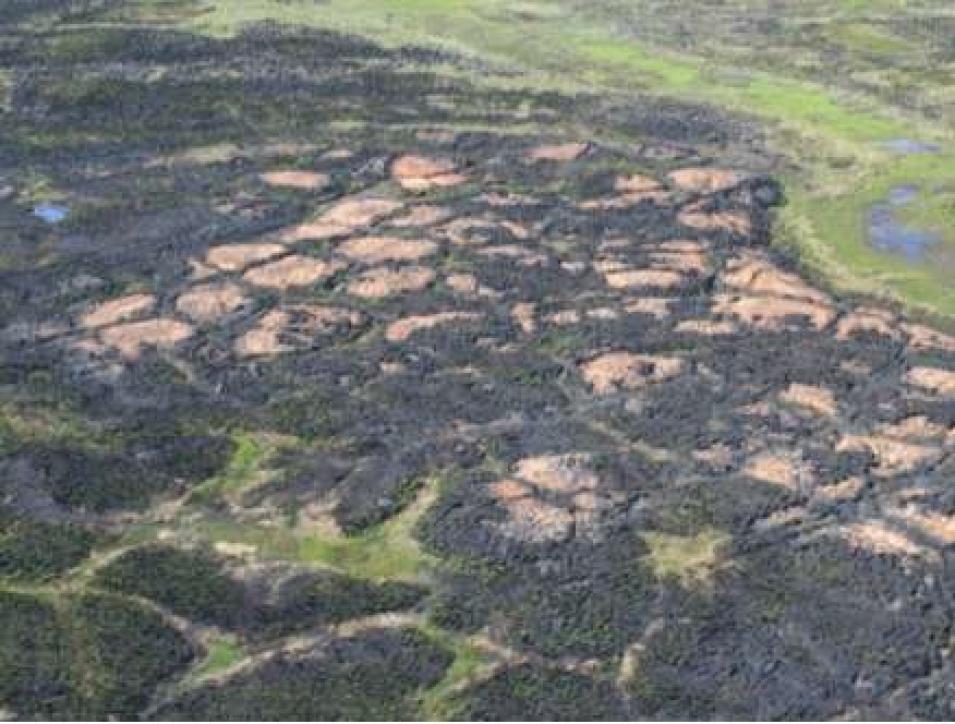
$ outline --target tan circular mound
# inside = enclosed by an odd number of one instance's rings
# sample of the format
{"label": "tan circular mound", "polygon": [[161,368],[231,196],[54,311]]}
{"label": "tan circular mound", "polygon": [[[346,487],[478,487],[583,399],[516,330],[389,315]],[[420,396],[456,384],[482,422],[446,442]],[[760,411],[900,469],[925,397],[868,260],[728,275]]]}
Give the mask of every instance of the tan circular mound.
{"label": "tan circular mound", "polygon": [[702,193],[715,193],[731,189],[738,186],[746,177],[739,172],[731,170],[694,167],[672,171],[667,177],[671,184],[681,190]]}
{"label": "tan circular mound", "polygon": [[238,285],[230,282],[204,284],[193,287],[179,296],[176,302],[176,310],[198,323],[210,323],[234,313],[247,305],[249,300]]}
{"label": "tan circular mound", "polygon": [[940,393],[955,400],[955,371],[937,368],[921,367],[915,367],[906,374],[905,381],[910,384],[930,391]]}
{"label": "tan circular mound", "polygon": [[286,253],[287,249],[283,245],[275,243],[249,243],[245,244],[227,244],[209,248],[206,257],[206,263],[223,271],[230,272],[241,271],[251,265],[265,261]]}
{"label": "tan circular mound", "polygon": [[661,185],[656,179],[643,175],[636,174],[627,176],[617,176],[614,187],[617,192],[624,193],[633,193],[653,191],[660,189]]}
{"label": "tan circular mound", "polygon": [[847,314],[838,321],[836,328],[836,338],[843,341],[851,339],[855,335],[865,333],[873,333],[895,339],[900,338],[900,331],[897,327],[894,315],[885,310],[867,307],[863,307]]}
{"label": "tan circular mound", "polygon": [[315,172],[294,170],[277,170],[261,173],[261,179],[269,186],[276,187],[293,188],[303,190],[316,190],[324,188],[329,184],[330,178],[327,174]]}
{"label": "tan circular mound", "polygon": [[686,227],[705,232],[725,232],[739,236],[748,237],[752,232],[752,223],[748,214],[740,211],[706,211],[691,208],[681,211],[678,215],[678,221]]}
{"label": "tan circular mound", "polygon": [[386,329],[385,338],[390,342],[403,342],[408,340],[412,335],[421,330],[430,329],[455,322],[475,321],[481,319],[482,315],[476,313],[456,312],[443,312],[434,314],[408,317],[391,323]]}
{"label": "tan circular mound", "polygon": [[292,255],[271,263],[251,269],[243,275],[243,279],[254,286],[273,289],[283,290],[295,287],[308,286],[333,275],[344,268],[344,264],[336,261],[326,261],[298,255]]}
{"label": "tan circular mound", "polygon": [[190,325],[173,319],[153,319],[109,327],[100,331],[99,336],[103,343],[115,349],[124,357],[131,360],[137,360],[144,349],[149,347],[170,348],[192,337],[195,329]]}
{"label": "tan circular mound", "polygon": [[667,290],[683,286],[687,281],[687,277],[679,271],[663,269],[632,269],[628,270],[609,271],[604,274],[605,281],[609,287],[616,289],[624,289],[651,288]]}
{"label": "tan circular mound", "polygon": [[153,294],[133,294],[100,303],[80,317],[80,325],[84,328],[89,329],[113,324],[139,316],[149,312],[155,307],[156,299]]}
{"label": "tan circular mound", "polygon": [[607,394],[619,389],[638,389],[653,383],[662,382],[677,376],[684,372],[686,365],[685,361],[679,358],[654,355],[639,354],[623,351],[602,354],[580,365],[581,374],[590,385],[596,394]]}
{"label": "tan circular mound", "polygon": [[792,405],[797,406],[821,416],[831,418],[836,416],[838,409],[836,400],[832,390],[819,386],[793,383],[778,396],[782,402]]}
{"label": "tan circular mound", "polygon": [[453,212],[449,209],[443,207],[430,205],[421,205],[414,207],[404,216],[392,220],[388,222],[390,226],[398,228],[430,226],[444,221],[451,217]]}
{"label": "tan circular mound", "polygon": [[391,169],[391,175],[405,190],[414,191],[423,191],[436,187],[449,187],[463,184],[467,179],[457,172],[457,168],[452,160],[441,158],[432,158],[414,155],[406,155],[400,157],[393,162]]}
{"label": "tan circular mound", "polygon": [[382,268],[372,269],[348,285],[348,293],[358,297],[371,298],[383,298],[396,294],[422,290],[429,286],[435,279],[435,274],[432,269],[418,266],[411,266],[396,270]]}
{"label": "tan circular mound", "polygon": [[343,199],[314,221],[305,223],[286,230],[281,237],[285,243],[294,243],[306,240],[321,240],[350,234],[357,230],[374,224],[402,208],[402,204],[393,200],[375,197],[358,197]]}
{"label": "tan circular mound", "polygon": [[474,294],[478,292],[479,288],[479,281],[474,275],[461,273],[447,275],[446,283],[449,288],[461,294]]}
{"label": "tan circular mound", "polygon": [[566,144],[542,145],[532,149],[527,152],[527,158],[532,161],[570,162],[579,159],[589,148],[589,144],[583,143],[568,143]]}
{"label": "tan circular mound", "polygon": [[408,240],[395,237],[381,236],[371,236],[353,239],[340,244],[337,248],[337,252],[352,260],[368,264],[374,264],[390,261],[416,261],[435,253],[438,247],[434,242],[423,240]]}
{"label": "tan circular mound", "polygon": [[292,352],[313,346],[317,337],[346,333],[364,323],[364,317],[360,312],[338,307],[319,305],[296,305],[283,308],[271,310],[262,317],[253,328],[236,340],[234,347],[236,353],[243,357],[275,355]]}

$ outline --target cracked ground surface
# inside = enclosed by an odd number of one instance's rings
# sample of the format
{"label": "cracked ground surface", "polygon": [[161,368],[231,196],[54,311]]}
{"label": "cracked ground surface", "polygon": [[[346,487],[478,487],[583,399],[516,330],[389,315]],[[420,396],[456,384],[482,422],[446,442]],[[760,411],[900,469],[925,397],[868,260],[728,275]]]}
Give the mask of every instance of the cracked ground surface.
{"label": "cracked ground surface", "polygon": [[[951,718],[955,713],[951,575],[955,545],[955,337],[872,302],[839,298],[805,280],[768,245],[773,205],[783,201],[757,130],[707,109],[473,87],[452,72],[456,60],[413,49],[393,51],[332,34],[259,27],[233,40],[117,29],[78,38],[55,32],[4,38],[0,62],[12,80],[0,149],[0,226],[4,240],[0,270],[0,708],[14,717],[274,719],[409,718]],[[57,226],[29,216],[37,189],[54,194],[71,214]]]}

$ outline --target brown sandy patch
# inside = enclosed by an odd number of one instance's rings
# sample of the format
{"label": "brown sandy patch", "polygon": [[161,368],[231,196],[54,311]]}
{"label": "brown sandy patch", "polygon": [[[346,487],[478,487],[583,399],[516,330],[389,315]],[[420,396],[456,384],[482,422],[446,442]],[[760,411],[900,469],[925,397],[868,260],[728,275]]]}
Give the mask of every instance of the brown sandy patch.
{"label": "brown sandy patch", "polygon": [[685,361],[679,358],[635,353],[622,351],[602,354],[580,365],[582,376],[591,386],[596,394],[608,394],[620,388],[629,389],[637,389],[673,378],[684,372],[686,365]]}
{"label": "brown sandy patch", "polygon": [[669,290],[683,286],[687,281],[686,275],[674,270],[660,269],[629,269],[625,270],[608,272],[603,275],[607,285],[614,289],[649,288],[664,290]]}
{"label": "brown sandy patch", "polygon": [[714,311],[720,314],[733,315],[756,327],[771,330],[777,330],[784,327],[789,318],[801,318],[809,320],[818,330],[827,327],[835,319],[835,312],[827,295],[811,287],[796,275],[782,271],[761,255],[754,253],[745,253],[738,258],[730,261],[723,275],[723,283],[727,287],[747,294],[717,294],[714,301]]}
{"label": "brown sandy patch", "polygon": [[299,255],[293,255],[247,271],[242,277],[245,281],[255,286],[273,289],[284,290],[296,287],[309,286],[319,281],[330,277],[344,268],[344,264],[337,261],[327,261]]}
{"label": "brown sandy patch", "polygon": [[868,307],[863,307],[847,314],[838,321],[836,328],[836,338],[843,341],[851,339],[854,335],[864,333],[873,333],[897,340],[901,336],[897,327],[895,316],[885,310]]}
{"label": "brown sandy patch", "polygon": [[836,416],[838,410],[835,397],[831,390],[822,387],[797,383],[792,383],[787,389],[780,393],[779,398],[782,402],[800,407],[824,417],[832,418]]}
{"label": "brown sandy patch", "polygon": [[883,477],[887,477],[910,473],[922,467],[937,462],[945,452],[946,435],[950,434],[943,426],[932,423],[923,416],[908,417],[896,424],[881,424],[870,434],[846,434],[836,446],[836,452],[866,450],[875,456],[877,464],[872,473]]}
{"label": "brown sandy patch", "polygon": [[460,273],[447,275],[446,283],[449,288],[458,293],[468,295],[477,293],[479,289],[479,280],[473,274]]}
{"label": "brown sandy patch", "polygon": [[276,243],[261,243],[226,244],[213,247],[208,250],[206,257],[206,263],[222,271],[231,272],[241,271],[254,264],[263,262],[286,253],[287,249],[283,245]]}
{"label": "brown sandy patch", "polygon": [[268,185],[273,187],[292,188],[303,190],[316,190],[324,188],[329,184],[330,178],[327,174],[316,172],[296,170],[277,170],[261,173],[261,179]]}
{"label": "brown sandy patch", "polygon": [[435,274],[432,269],[418,266],[411,266],[396,270],[380,268],[370,270],[348,285],[348,293],[362,298],[383,298],[396,294],[424,290],[435,280]]}
{"label": "brown sandy patch", "polygon": [[909,343],[913,349],[921,351],[931,351],[935,350],[955,353],[955,337],[944,334],[927,326],[914,324],[903,325],[904,330],[909,336]]}
{"label": "brown sandy patch", "polygon": [[670,183],[681,190],[702,193],[715,193],[731,189],[739,185],[745,179],[744,175],[736,171],[724,169],[700,168],[696,167],[673,171],[666,177]]}
{"label": "brown sandy patch", "polygon": [[420,227],[430,226],[445,221],[452,216],[453,212],[451,210],[444,207],[429,205],[414,206],[406,215],[388,221],[389,225],[397,228]]}
{"label": "brown sandy patch", "polygon": [[531,251],[523,247],[515,245],[505,244],[485,247],[476,251],[479,255],[487,257],[507,257],[515,260],[518,265],[528,267],[545,265],[548,261],[548,257],[544,254]]}
{"label": "brown sandy patch", "polygon": [[625,176],[618,176],[615,181],[614,187],[616,192],[623,193],[636,193],[660,190],[661,184],[655,179],[648,176],[637,174]]}
{"label": "brown sandy patch", "polygon": [[270,310],[248,331],[236,340],[234,347],[236,354],[243,357],[281,354],[309,348],[315,345],[317,338],[349,333],[364,323],[364,317],[360,312],[338,307],[319,305],[295,305],[279,309]]}
{"label": "brown sandy patch", "polygon": [[875,554],[899,557],[922,557],[931,556],[929,550],[917,544],[901,532],[889,528],[883,521],[870,521],[853,524],[842,528],[842,536],[853,550],[863,551]]}
{"label": "brown sandy patch", "polygon": [[744,475],[763,482],[783,487],[797,492],[804,491],[812,487],[814,478],[811,468],[796,455],[788,454],[779,454],[771,452],[762,452],[750,458],[745,464],[742,471]]}
{"label": "brown sandy patch", "polygon": [[123,324],[102,329],[98,335],[104,344],[116,350],[125,358],[135,360],[139,358],[143,350],[150,347],[171,348],[193,336],[194,328],[186,323],[170,319],[153,319]]}
{"label": "brown sandy patch", "polygon": [[528,496],[497,501],[504,507],[508,514],[507,520],[499,526],[500,532],[507,536],[532,543],[560,542],[567,539],[572,535],[574,524],[574,516],[566,509]]}
{"label": "brown sandy patch", "polygon": [[864,478],[857,476],[853,476],[837,483],[818,487],[813,492],[813,500],[827,502],[840,502],[853,500],[858,498],[864,489],[865,485]]}
{"label": "brown sandy patch", "polygon": [[391,323],[387,328],[385,334],[386,340],[394,343],[407,341],[412,335],[421,330],[430,329],[455,322],[469,322],[481,319],[482,315],[476,313],[456,312],[442,312],[437,314],[407,317]]}
{"label": "brown sandy patch", "polygon": [[520,327],[525,334],[534,334],[537,330],[537,325],[535,317],[536,311],[536,304],[532,303],[518,303],[513,306],[511,310],[511,316]]}
{"label": "brown sandy patch", "polygon": [[83,328],[88,329],[109,325],[128,320],[146,314],[154,309],[156,302],[155,295],[142,293],[129,295],[98,304],[80,317],[80,324]]}
{"label": "brown sandy patch", "polygon": [[955,516],[931,512],[924,513],[913,509],[896,512],[893,517],[908,526],[914,527],[923,534],[932,538],[942,545],[948,545],[955,544]]}
{"label": "brown sandy patch", "polygon": [[344,242],[337,247],[337,252],[352,260],[368,264],[376,264],[388,261],[417,261],[436,252],[438,247],[434,242],[423,240],[411,240],[385,236],[369,236],[354,239]]}
{"label": "brown sandy patch", "polygon": [[662,297],[643,297],[641,298],[634,298],[626,300],[624,307],[625,311],[630,314],[643,314],[652,316],[658,319],[665,319],[671,315],[670,306],[674,300],[670,298]]}
{"label": "brown sandy patch", "polygon": [[741,236],[749,236],[752,231],[752,222],[748,214],[738,211],[706,211],[695,208],[688,208],[678,213],[678,222],[687,227],[704,232],[725,232]]}
{"label": "brown sandy patch", "polygon": [[565,144],[542,145],[528,151],[527,158],[532,161],[542,161],[565,162],[573,161],[579,159],[589,148],[589,144],[583,143],[569,143]]}
{"label": "brown sandy patch", "polygon": [[454,162],[449,159],[441,158],[432,158],[414,155],[406,155],[400,157],[393,162],[391,169],[391,175],[405,190],[414,191],[424,191],[431,188],[456,186],[467,181],[466,177],[457,172],[457,168]]}
{"label": "brown sandy patch", "polygon": [[590,457],[583,454],[565,454],[563,455],[544,455],[522,459],[517,463],[515,475],[521,479],[532,484],[540,489],[557,493],[576,493],[596,490],[600,480],[588,466]]}
{"label": "brown sandy patch", "polygon": [[955,397],[955,371],[943,369],[926,367],[914,367],[905,376],[905,380],[908,384],[919,387],[934,393],[939,393],[947,397]]}
{"label": "brown sandy patch", "polygon": [[734,322],[727,320],[719,320],[697,319],[695,320],[685,320],[678,323],[674,329],[675,333],[684,333],[710,337],[733,335],[739,333],[739,328]]}
{"label": "brown sandy patch", "polygon": [[321,240],[350,234],[360,229],[374,224],[400,209],[403,205],[393,200],[375,197],[347,198],[340,201],[316,220],[285,230],[280,239],[286,243],[293,243],[305,240]]}
{"label": "brown sandy patch", "polygon": [[723,281],[727,286],[753,293],[765,294],[780,297],[804,300],[829,305],[831,301],[826,294],[809,286],[799,276],[781,270],[760,254],[744,254],[730,261],[723,276]]}
{"label": "brown sandy patch", "polygon": [[176,309],[195,322],[202,323],[210,323],[234,313],[248,305],[249,300],[238,285],[230,282],[222,282],[199,285],[192,288],[180,295],[176,302]]}
{"label": "brown sandy patch", "polygon": [[825,329],[832,321],[836,313],[830,307],[812,302],[790,299],[782,299],[769,296],[748,296],[716,295],[714,298],[713,311],[718,314],[736,317],[751,326],[768,331],[777,331],[786,327],[789,322],[794,319],[807,320],[817,329]]}
{"label": "brown sandy patch", "polygon": [[705,247],[700,243],[681,241],[675,241],[659,245],[659,247],[650,251],[650,261],[656,267],[669,269],[688,273],[703,274],[709,269],[709,262]]}

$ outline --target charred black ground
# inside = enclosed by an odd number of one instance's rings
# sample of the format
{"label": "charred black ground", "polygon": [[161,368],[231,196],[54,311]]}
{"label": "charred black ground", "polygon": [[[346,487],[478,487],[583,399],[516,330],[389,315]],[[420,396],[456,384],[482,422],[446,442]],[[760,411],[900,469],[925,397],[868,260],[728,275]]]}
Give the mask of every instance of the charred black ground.
{"label": "charred black ground", "polygon": [[[420,49],[392,50],[334,34],[260,26],[231,41],[163,31],[6,32],[0,52],[10,91],[0,117],[0,708],[20,718],[390,719],[395,718],[952,718],[953,616],[955,340],[884,308],[834,298],[801,280],[766,245],[774,206],[784,201],[756,128],[708,109],[636,99],[628,103],[474,86],[455,72],[464,61]],[[68,216],[54,225],[32,215],[39,202],[57,202]]]}

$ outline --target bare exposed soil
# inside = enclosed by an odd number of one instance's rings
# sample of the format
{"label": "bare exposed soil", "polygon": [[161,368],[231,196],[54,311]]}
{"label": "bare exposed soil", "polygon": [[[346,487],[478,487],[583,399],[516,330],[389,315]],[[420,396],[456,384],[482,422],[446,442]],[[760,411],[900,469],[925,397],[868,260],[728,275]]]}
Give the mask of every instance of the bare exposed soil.
{"label": "bare exposed soil", "polygon": [[[841,299],[815,287],[767,247],[773,204],[782,200],[758,136],[749,125],[700,110],[671,138],[673,109],[642,99],[623,102],[478,88],[437,72],[432,53],[389,51],[345,37],[263,27],[226,42],[173,33],[112,30],[105,59],[96,44],[66,53],[56,33],[4,38],[0,62],[16,79],[0,142],[4,246],[0,271],[0,523],[0,708],[20,717],[125,717],[241,719],[416,718],[440,692],[441,713],[466,718],[950,718],[955,715],[952,567],[955,563],[955,338],[872,304]],[[372,546],[416,510],[417,571],[375,567],[389,551]],[[27,178],[38,176],[60,191],[72,215],[55,226],[31,217]],[[61,563],[25,559],[21,530],[91,535],[59,548]],[[196,668],[222,636],[243,649],[237,662],[203,678]],[[460,676],[452,665],[464,644],[481,662]],[[241,447],[250,437],[273,446],[252,465]],[[147,620],[153,648],[122,637]],[[99,655],[135,645],[148,663]],[[71,643],[77,626],[103,636],[84,648]],[[571,132],[596,121],[620,135]]]}

